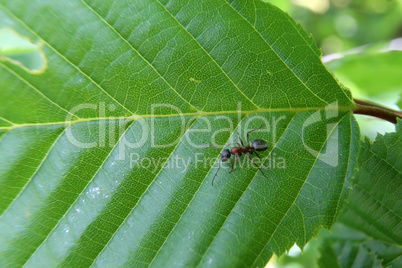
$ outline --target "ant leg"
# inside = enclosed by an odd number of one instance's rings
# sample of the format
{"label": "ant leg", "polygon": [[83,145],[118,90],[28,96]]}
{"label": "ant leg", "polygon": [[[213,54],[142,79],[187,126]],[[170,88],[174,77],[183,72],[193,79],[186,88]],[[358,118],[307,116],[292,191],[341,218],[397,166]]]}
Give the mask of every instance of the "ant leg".
{"label": "ant leg", "polygon": [[232,162],[232,167],[230,171],[229,170],[229,174],[233,171],[234,167],[234,163],[236,158],[236,156],[234,156]]}
{"label": "ant leg", "polygon": [[228,143],[230,144],[226,144],[224,147],[228,146],[229,145],[239,145],[237,146],[241,147],[240,143]]}
{"label": "ant leg", "polygon": [[264,173],[260,167],[255,163],[249,154],[247,154],[247,155],[251,161],[262,173],[267,179],[269,179]]}
{"label": "ant leg", "polygon": [[270,167],[266,165],[263,163],[263,161],[259,155],[254,151],[253,154],[255,154],[260,160],[262,165],[268,168]]}
{"label": "ant leg", "polygon": [[213,187],[214,180],[220,168],[221,162],[221,160],[219,160],[218,168],[212,180],[212,185]]}
{"label": "ant leg", "polygon": [[262,122],[260,126],[261,127],[259,127],[248,132],[247,131],[246,137],[247,135],[247,145],[250,146],[249,135],[249,133],[253,132],[261,128],[263,124]]}
{"label": "ant leg", "polygon": [[244,146],[244,144],[238,132],[237,132],[239,140],[240,140],[242,146]]}

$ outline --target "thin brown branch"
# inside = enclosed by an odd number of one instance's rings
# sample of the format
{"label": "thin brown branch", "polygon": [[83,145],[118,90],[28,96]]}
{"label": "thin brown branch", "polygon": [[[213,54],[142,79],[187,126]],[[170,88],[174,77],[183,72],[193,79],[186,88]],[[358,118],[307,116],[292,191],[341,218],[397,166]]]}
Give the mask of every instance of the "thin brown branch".
{"label": "thin brown branch", "polygon": [[401,118],[402,120],[402,113],[401,111],[397,111],[372,103],[355,99],[354,99],[356,106],[354,110],[353,111],[354,114],[360,114],[367,115],[379,118],[390,122],[394,124],[398,123],[397,122],[397,118]]}

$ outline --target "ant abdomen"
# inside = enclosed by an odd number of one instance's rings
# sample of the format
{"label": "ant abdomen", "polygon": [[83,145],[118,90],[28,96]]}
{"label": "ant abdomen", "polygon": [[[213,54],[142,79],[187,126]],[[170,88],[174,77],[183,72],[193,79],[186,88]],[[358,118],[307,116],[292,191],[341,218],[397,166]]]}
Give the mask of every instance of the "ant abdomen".
{"label": "ant abdomen", "polygon": [[252,148],[256,151],[264,151],[268,149],[268,145],[267,142],[261,139],[255,139],[252,143]]}

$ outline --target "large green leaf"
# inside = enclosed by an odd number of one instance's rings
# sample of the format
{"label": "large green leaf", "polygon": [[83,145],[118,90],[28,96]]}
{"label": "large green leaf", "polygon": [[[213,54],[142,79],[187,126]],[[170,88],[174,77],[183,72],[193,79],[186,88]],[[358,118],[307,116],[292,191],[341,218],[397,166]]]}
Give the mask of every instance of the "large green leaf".
{"label": "large green leaf", "polygon": [[[349,92],[339,85],[321,62],[320,53],[312,39],[287,15],[273,6],[259,1],[51,1],[1,0],[0,5],[0,28],[10,28],[35,42],[43,42],[48,65],[44,73],[33,75],[9,61],[0,61],[0,199],[0,266],[54,266],[119,266],[124,265],[147,266],[199,265],[208,266],[264,266],[273,253],[281,254],[296,242],[302,247],[323,227],[330,228],[337,217],[346,195],[358,148],[359,130],[350,111],[354,105]],[[236,139],[238,130],[243,137],[247,130],[258,127],[263,122],[262,130],[250,135],[268,141],[269,149],[262,154],[269,169],[264,169],[269,181],[253,166],[238,167],[229,175],[222,167],[212,187],[211,181],[217,169],[219,155],[213,147],[196,146],[216,141],[219,146]],[[198,163],[196,157],[212,158],[212,162]],[[188,167],[173,165],[183,159]],[[244,155],[241,163],[251,163]]]}

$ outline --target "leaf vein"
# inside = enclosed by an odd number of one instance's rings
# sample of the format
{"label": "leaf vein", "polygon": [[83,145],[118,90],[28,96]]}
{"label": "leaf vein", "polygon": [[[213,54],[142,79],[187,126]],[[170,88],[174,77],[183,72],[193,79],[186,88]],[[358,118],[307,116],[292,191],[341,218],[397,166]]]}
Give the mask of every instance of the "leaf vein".
{"label": "leaf vein", "polygon": [[43,38],[39,35],[39,33],[35,31],[23,21],[13,13],[13,12],[6,8],[0,3],[0,7],[1,7],[6,11],[13,17],[29,31],[40,39],[50,48],[58,55],[74,68],[80,73],[84,75],[87,78],[97,87],[116,103],[124,109],[132,114],[134,114],[133,112],[129,110],[129,109],[119,102],[104,89],[87,74],[76,65],[69,60],[66,56],[62,54],[54,47]]}
{"label": "leaf vein", "polygon": [[[234,210],[244,195],[250,184],[251,184],[258,172],[256,172],[250,182],[247,186],[247,187],[243,192],[243,193],[239,198],[232,208],[228,215],[227,215],[225,220],[220,227],[216,234],[220,232],[224,226],[225,222],[226,222],[230,215]],[[215,237],[211,241],[206,249],[204,250],[202,260],[201,258],[197,265],[202,262],[203,258],[205,257],[205,253],[206,253],[213,243],[214,240],[216,239],[217,235],[215,235]],[[281,140],[283,136],[286,131],[283,131],[282,135],[279,138],[269,154],[264,160],[263,160],[265,164],[265,161],[271,154],[274,149]],[[287,130],[288,128],[288,127],[296,116],[296,112],[289,121],[289,122],[286,127]]]}
{"label": "leaf vein", "polygon": [[260,107],[253,102],[247,95],[245,95],[243,91],[239,89],[239,88],[234,82],[222,68],[214,59],[197,40],[187,29],[182,23],[180,23],[176,17],[159,1],[161,0],[156,0],[159,4],[159,5],[165,9],[165,10],[182,28],[199,46],[206,54],[212,61],[222,72],[227,78],[230,82],[246,99],[258,109],[260,109]]}
{"label": "leaf vein", "polygon": [[[68,114],[72,115],[72,116],[78,118],[76,119],[81,119],[81,118],[60,106],[59,104],[52,100],[48,97],[36,87],[29,82],[13,70],[6,65],[0,61],[0,64],[17,78],[29,87],[36,91],[41,97],[48,101],[53,105],[54,105],[60,109]],[[11,121],[6,120],[9,122]],[[17,124],[12,124],[15,125]],[[1,3],[0,5],[1,7]]]}
{"label": "leaf vein", "polygon": [[[82,195],[84,193],[88,186],[93,180],[102,168],[103,166],[109,158],[114,150],[117,146],[126,133],[131,127],[135,122],[134,120],[125,130],[119,138],[119,139],[111,149],[110,151],[102,163],[91,178],[87,183],[83,189],[80,194],[78,194],[76,199],[71,203],[66,211],[59,219],[55,225],[42,242],[31,255],[30,259],[31,258],[33,257],[38,250],[47,240],[53,232],[59,225],[60,224],[62,219],[66,216],[76,203],[78,200]],[[28,259],[26,263],[30,260]]]}
{"label": "leaf vein", "polygon": [[[294,199],[293,203],[289,206],[288,210],[284,213],[284,215],[280,221],[279,222],[277,226],[270,236],[265,244],[265,247],[263,248],[262,249],[255,259],[254,263],[250,266],[254,266],[254,265],[261,255],[269,243],[276,232],[279,228],[285,218],[285,217],[289,211],[296,202],[297,198],[299,194],[297,194]],[[320,152],[324,149],[326,143],[334,130],[339,124],[339,122],[343,120],[343,118],[341,120],[337,122],[331,130],[331,131],[326,138],[326,140],[327,141],[323,142]],[[314,166],[317,161],[320,154],[318,154],[315,159],[315,160],[310,169],[309,173],[309,175]],[[300,188],[299,193],[300,193],[303,188],[304,185],[307,180],[307,176],[303,184]],[[344,118],[345,117],[349,114],[345,114],[345,115]]]}
{"label": "leaf vein", "polygon": [[32,181],[33,178],[37,173],[42,166],[45,161],[48,157],[50,153],[60,138],[65,132],[68,128],[67,126],[56,138],[52,144],[49,148],[45,155],[35,170],[31,176],[20,190],[13,200],[7,207],[0,216],[0,219],[2,219],[3,215],[7,214],[6,213],[12,206],[26,188]]}
{"label": "leaf vein", "polygon": [[[318,99],[323,102],[323,103],[328,104],[328,102],[321,98],[308,87],[300,78],[286,63],[273,48],[264,38],[258,30],[246,19],[240,14],[238,10],[237,10],[226,0],[225,1],[238,15],[245,19],[243,20],[248,23],[255,31],[260,37],[271,49],[282,62],[283,62],[287,69],[289,69],[295,76],[304,86],[304,87]],[[346,95],[344,91],[342,90],[345,95]],[[310,49],[312,48],[309,45]],[[293,27],[295,26],[291,23],[293,26]],[[299,35],[301,34],[297,31],[299,34]],[[317,54],[315,53],[314,53],[315,55]]]}
{"label": "leaf vein", "polygon": [[[170,231],[165,240],[159,249],[157,253],[153,258],[150,263],[150,267],[156,258],[160,251],[163,247],[170,236],[173,232],[180,221],[193,201],[199,190],[201,189],[202,183],[201,183],[198,188],[194,193],[191,200],[189,202],[187,206],[182,213],[181,217],[179,219],[171,231]],[[236,127],[237,128],[246,117],[246,116],[239,121]],[[227,141],[226,142],[230,140],[231,135],[230,135]],[[213,166],[211,166],[209,172],[212,170]],[[201,254],[197,254],[200,255],[201,257]],[[219,154],[218,158],[220,156]],[[234,131],[232,134],[233,135]]]}
{"label": "leaf vein", "polygon": [[97,16],[114,32],[118,35],[120,39],[126,43],[135,53],[140,56],[143,61],[147,63],[147,65],[151,67],[167,85],[182,99],[194,109],[194,110],[199,111],[199,110],[183,97],[165,78],[154,66],[153,64],[146,59],[144,57],[138,50],[134,48],[132,44],[125,38],[121,35],[119,31],[111,25],[110,26],[109,22],[105,19],[98,13],[87,3],[86,4],[85,0],[80,0],[87,8]]}
{"label": "leaf vein", "polygon": [[348,171],[350,162],[350,158],[352,151],[352,128],[353,128],[351,119],[350,121],[349,119],[350,132],[350,136],[349,143],[350,144],[349,149],[349,153],[346,167],[345,172],[345,174],[341,190],[338,197],[337,202],[335,213],[331,216],[333,216],[331,222],[334,222],[336,216],[337,216],[339,208],[340,201],[344,186],[345,185]]}
{"label": "leaf vein", "polygon": [[[99,252],[95,258],[92,263],[93,264],[96,260],[102,253],[107,247],[113,239],[114,237],[120,229],[123,224],[127,222],[126,221],[131,214],[137,207],[141,207],[140,203],[142,199],[148,191],[150,187],[154,184],[159,174],[163,171],[165,167],[169,162],[169,160],[172,156],[176,150],[177,148],[181,143],[179,141],[176,146],[172,149],[172,151],[168,157],[167,158],[164,164],[155,176],[154,178],[149,184],[142,194],[138,199],[136,203],[126,217],[120,224],[112,236],[104,246],[102,250]],[[183,133],[182,139],[186,135],[193,125],[198,121],[199,117],[188,127],[188,128],[184,134]]]}

